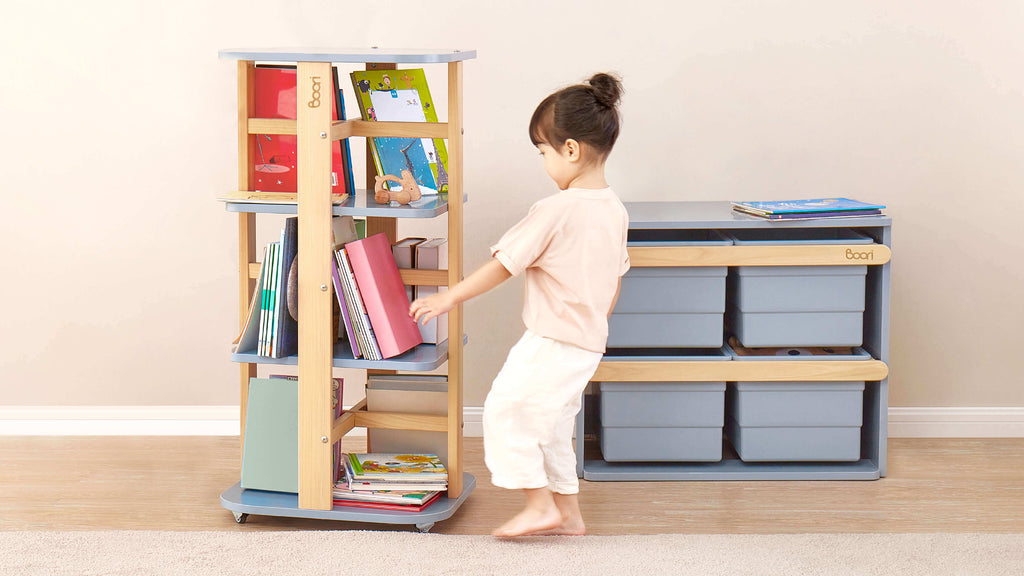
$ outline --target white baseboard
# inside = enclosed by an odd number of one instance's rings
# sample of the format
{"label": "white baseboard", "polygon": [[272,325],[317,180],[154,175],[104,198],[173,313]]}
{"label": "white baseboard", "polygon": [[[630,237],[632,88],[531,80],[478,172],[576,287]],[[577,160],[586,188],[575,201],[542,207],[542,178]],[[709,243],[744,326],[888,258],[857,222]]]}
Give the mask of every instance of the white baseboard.
{"label": "white baseboard", "polygon": [[913,438],[1024,438],[1024,407],[889,407],[888,412],[888,437]]}
{"label": "white baseboard", "polygon": [[[239,431],[239,410],[237,406],[73,406],[38,406],[34,407],[0,407],[0,435],[51,435],[70,436],[93,435],[237,435]],[[890,407],[888,413],[888,437],[954,438],[958,437],[1017,438],[1024,437],[1024,407]],[[482,437],[482,407],[464,407],[464,436],[469,437]],[[364,429],[355,429],[352,434],[366,433]]]}

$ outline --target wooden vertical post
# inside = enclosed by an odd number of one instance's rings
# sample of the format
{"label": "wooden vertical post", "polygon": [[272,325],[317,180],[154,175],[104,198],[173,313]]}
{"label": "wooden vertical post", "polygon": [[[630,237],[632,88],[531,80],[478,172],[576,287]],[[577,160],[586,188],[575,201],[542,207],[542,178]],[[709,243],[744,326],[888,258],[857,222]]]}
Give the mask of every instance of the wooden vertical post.
{"label": "wooden vertical post", "polygon": [[[254,113],[255,93],[254,89],[255,77],[255,67],[253,61],[239,61],[237,66],[238,132],[238,190],[253,190],[255,182],[254,174],[255,136],[248,133],[248,120]],[[255,243],[256,221],[255,213],[239,212],[238,217],[238,227],[239,307],[240,329],[244,329],[250,303],[255,287],[255,281],[250,275],[250,264],[256,262],[257,255]],[[241,363],[239,367],[240,371],[240,444],[244,445],[244,438],[249,380],[257,374],[257,365],[252,363]]]}
{"label": "wooden vertical post", "polygon": [[299,278],[298,283],[299,324],[299,490],[298,503],[300,508],[326,510],[332,509],[331,480],[331,382],[333,362],[332,330],[331,216],[331,111],[334,100],[331,63],[299,62],[297,66],[297,122],[298,218],[302,224],[298,229]]}
{"label": "wooden vertical post", "polygon": [[[462,279],[463,267],[463,111],[462,104],[463,62],[448,63],[448,246],[449,254],[448,285],[453,287]],[[463,439],[462,435],[463,419],[463,307],[461,303],[448,313],[449,330],[448,351],[448,463],[449,475],[448,496],[455,499],[461,494],[463,485]]]}

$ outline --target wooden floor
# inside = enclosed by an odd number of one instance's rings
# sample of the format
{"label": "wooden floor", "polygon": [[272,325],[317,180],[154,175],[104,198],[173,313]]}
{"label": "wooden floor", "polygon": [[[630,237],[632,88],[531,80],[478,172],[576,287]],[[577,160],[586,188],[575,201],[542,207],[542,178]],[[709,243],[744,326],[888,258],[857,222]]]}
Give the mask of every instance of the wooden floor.
{"label": "wooden floor", "polygon": [[[890,439],[888,477],[877,481],[761,482],[581,482],[581,504],[590,534],[870,532],[1024,532],[1024,439]],[[219,494],[238,480],[239,454],[237,437],[0,437],[0,530],[212,530],[369,529],[404,530],[413,528],[255,516],[242,526],[235,523],[232,514],[219,505]],[[477,488],[455,516],[434,526],[432,533],[485,534],[520,509],[522,494],[491,487],[483,461],[481,438],[466,438],[467,471],[477,476]],[[349,450],[361,448],[358,439],[347,440]]]}

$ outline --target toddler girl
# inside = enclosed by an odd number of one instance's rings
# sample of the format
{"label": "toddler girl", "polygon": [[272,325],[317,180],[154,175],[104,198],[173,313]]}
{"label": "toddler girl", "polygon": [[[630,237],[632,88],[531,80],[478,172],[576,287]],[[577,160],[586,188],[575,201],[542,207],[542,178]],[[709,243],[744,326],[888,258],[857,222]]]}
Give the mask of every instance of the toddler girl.
{"label": "toddler girl", "polygon": [[525,273],[524,334],[511,350],[485,401],[483,421],[485,460],[495,485],[510,489],[522,489],[526,496],[525,508],[493,533],[505,537],[529,534],[585,534],[585,527],[577,499],[579,488],[571,436],[584,389],[595,372],[605,350],[608,331],[607,319],[616,301],[621,277],[629,268],[626,244],[628,217],[624,207],[605,179],[605,162],[619,134],[618,102],[622,88],[618,80],[607,74],[595,74],[588,83],[567,87],[545,98],[534,112],[528,132],[542,155],[546,171],[561,191],[534,204],[526,217],[514,226],[491,248],[493,259],[449,290],[412,302],[409,314],[422,323],[452,309],[456,305],[493,288],[510,277]]}

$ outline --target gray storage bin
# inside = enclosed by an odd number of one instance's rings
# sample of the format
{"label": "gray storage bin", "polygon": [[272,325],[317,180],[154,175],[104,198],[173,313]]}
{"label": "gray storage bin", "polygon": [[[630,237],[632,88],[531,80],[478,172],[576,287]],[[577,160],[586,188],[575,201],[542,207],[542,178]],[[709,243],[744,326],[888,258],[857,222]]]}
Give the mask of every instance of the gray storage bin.
{"label": "gray storage bin", "polygon": [[[804,346],[859,346],[863,339],[863,313],[865,306],[866,265],[838,266],[740,266],[729,271],[728,321],[730,330],[745,347]],[[842,228],[828,229],[765,229],[735,230],[730,232],[733,243],[739,245],[847,244],[871,244],[870,238],[851,230]]]}
{"label": "gray storage bin", "polygon": [[726,434],[741,459],[745,461],[856,461],[860,459],[860,442],[863,413],[863,401],[864,381],[854,382],[743,382],[729,383],[726,396]]}
{"label": "gray storage bin", "polygon": [[[609,321],[608,347],[720,347],[723,343],[726,267],[632,267],[623,278],[618,301]],[[694,246],[730,245],[730,241],[715,230],[630,230],[628,245],[633,246]]]}

